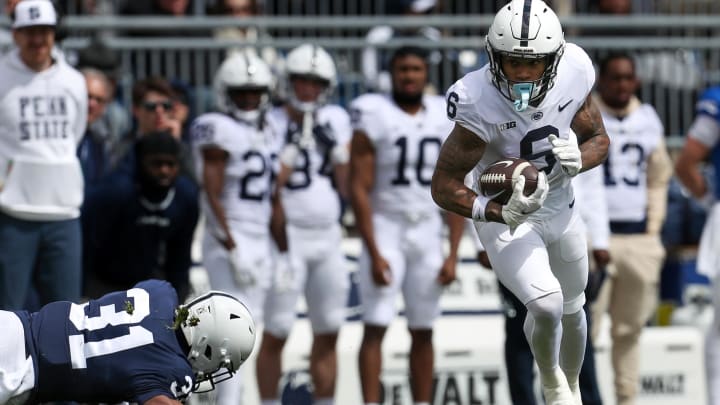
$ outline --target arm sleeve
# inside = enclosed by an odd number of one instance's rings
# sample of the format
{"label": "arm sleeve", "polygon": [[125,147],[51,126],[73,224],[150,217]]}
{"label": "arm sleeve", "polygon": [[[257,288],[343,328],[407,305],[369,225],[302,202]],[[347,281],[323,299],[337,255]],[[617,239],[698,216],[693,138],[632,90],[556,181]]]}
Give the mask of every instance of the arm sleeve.
{"label": "arm sleeve", "polygon": [[74,133],[76,144],[76,146],[80,144],[86,131],[88,110],[88,95],[85,81],[83,78],[78,84],[79,88],[77,94],[78,111],[77,112],[76,121],[74,125]]}
{"label": "arm sleeve", "polygon": [[647,176],[648,207],[647,218],[647,231],[651,234],[658,234],[661,230],[666,216],[667,208],[667,199],[669,183],[672,173],[672,164],[664,141],[662,139],[650,156],[648,161]]}

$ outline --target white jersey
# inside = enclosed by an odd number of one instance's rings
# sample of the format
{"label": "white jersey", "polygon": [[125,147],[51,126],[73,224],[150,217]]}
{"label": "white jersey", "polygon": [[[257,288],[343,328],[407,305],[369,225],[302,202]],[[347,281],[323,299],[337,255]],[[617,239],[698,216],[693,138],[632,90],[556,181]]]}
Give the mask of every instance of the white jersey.
{"label": "white jersey", "polygon": [[601,249],[608,250],[610,234],[608,215],[608,202],[605,191],[603,170],[603,166],[598,166],[579,174],[572,179],[577,206],[581,217],[586,226],[588,235],[593,249]]}
{"label": "white jersey", "polygon": [[473,132],[487,144],[484,154],[474,169],[475,179],[490,164],[504,157],[520,157],[531,161],[535,167],[546,172],[550,185],[549,193],[544,206],[533,215],[542,216],[550,215],[570,203],[573,197],[570,178],[564,174],[551,151],[551,145],[547,138],[552,134],[567,140],[571,123],[577,111],[584,103],[594,84],[595,74],[591,60],[581,48],[568,42],[559,64],[554,86],[550,89],[537,107],[529,106],[525,111],[516,112],[511,101],[503,97],[493,84],[489,65],[467,74],[450,87],[447,93],[447,115],[452,121]]}
{"label": "white jersey", "polygon": [[371,198],[374,212],[417,215],[434,214],[439,210],[431,197],[430,188],[432,176],[441,146],[452,129],[452,123],[445,118],[445,103],[441,96],[423,96],[423,108],[413,116],[402,111],[388,95],[366,94],[353,101],[351,109],[354,129],[362,131],[367,134],[375,149],[375,178]]}
{"label": "white jersey", "polygon": [[11,216],[28,220],[64,220],[78,217],[83,198],[84,185],[82,172],[76,154],[76,148],[85,132],[88,106],[85,80],[79,72],[68,65],[59,52],[53,51],[54,62],[52,66],[41,72],[32,71],[20,60],[18,51],[14,50],[0,60],[0,159],[0,209]]}
{"label": "white jersey", "polygon": [[[269,233],[269,224],[272,210],[270,200],[275,171],[276,159],[283,141],[271,131],[269,124],[261,130],[221,113],[207,113],[196,118],[191,127],[191,133],[198,177],[202,182],[203,170],[202,148],[216,147],[226,151],[228,155],[221,201],[231,228],[235,227],[255,233]],[[209,225],[213,226],[213,214],[203,197],[202,203],[203,209],[209,220]]]}
{"label": "white jersey", "polygon": [[608,209],[610,221],[642,221],[646,219],[648,202],[647,179],[648,159],[659,146],[664,147],[664,128],[654,108],[647,104],[643,104],[621,120],[603,110],[602,114],[605,127],[611,140],[608,157],[604,164],[606,192],[608,201]]}
{"label": "white jersey", "polygon": [[[348,148],[352,132],[349,116],[343,108],[335,105],[325,105],[318,110],[315,117],[315,125],[330,134],[336,143],[333,148],[320,142],[316,141],[314,147],[308,149],[302,148],[295,162],[292,173],[286,186],[282,191],[282,202],[287,222],[292,225],[303,227],[318,227],[327,226],[338,222],[340,215],[340,201],[331,181],[333,163],[331,157],[334,147]],[[302,126],[291,126],[285,107],[278,107],[269,112],[267,119],[275,134],[286,134],[286,143],[292,135],[291,131],[302,131]]]}

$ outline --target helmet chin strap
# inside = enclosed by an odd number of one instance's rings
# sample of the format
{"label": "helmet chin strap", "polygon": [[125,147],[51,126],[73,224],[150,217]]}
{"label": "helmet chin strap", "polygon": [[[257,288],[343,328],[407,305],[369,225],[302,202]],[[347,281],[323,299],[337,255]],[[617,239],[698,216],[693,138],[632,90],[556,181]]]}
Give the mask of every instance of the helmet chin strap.
{"label": "helmet chin strap", "polygon": [[525,82],[526,83],[517,83],[512,85],[512,90],[513,100],[515,111],[520,112],[524,111],[528,107],[529,103],[529,99],[534,87],[534,84]]}

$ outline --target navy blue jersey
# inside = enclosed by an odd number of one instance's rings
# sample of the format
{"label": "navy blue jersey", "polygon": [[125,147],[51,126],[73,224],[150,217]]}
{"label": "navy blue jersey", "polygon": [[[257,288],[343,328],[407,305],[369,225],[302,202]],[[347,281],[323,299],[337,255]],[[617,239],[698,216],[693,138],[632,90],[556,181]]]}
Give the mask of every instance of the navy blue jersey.
{"label": "navy blue jersey", "polygon": [[35,363],[36,379],[34,399],[41,402],[64,400],[113,403],[125,401],[142,403],[155,396],[160,395],[181,399],[190,393],[194,380],[194,375],[174,331],[171,327],[178,302],[176,293],[168,282],[156,280],[139,282],[132,290],[111,293],[82,305],[65,302],[50,303],[34,314],[17,313],[32,332],[25,331],[31,354]]}

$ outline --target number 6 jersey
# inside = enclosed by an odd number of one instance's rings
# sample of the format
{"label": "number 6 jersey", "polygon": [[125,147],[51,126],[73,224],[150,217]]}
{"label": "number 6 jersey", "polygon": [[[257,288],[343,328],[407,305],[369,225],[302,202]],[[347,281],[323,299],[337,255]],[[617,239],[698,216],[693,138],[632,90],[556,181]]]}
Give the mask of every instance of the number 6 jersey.
{"label": "number 6 jersey", "polygon": [[542,216],[566,206],[572,199],[572,190],[569,177],[564,174],[551,151],[551,145],[547,138],[552,134],[567,140],[572,120],[585,101],[594,84],[595,74],[591,60],[582,49],[571,43],[567,43],[558,67],[555,83],[538,106],[530,106],[522,112],[516,112],[511,101],[503,97],[492,82],[489,65],[469,73],[455,83],[447,92],[447,116],[461,126],[473,132],[487,144],[485,153],[474,169],[474,177],[479,176],[486,166],[503,157],[520,157],[528,160],[539,169],[546,172],[550,186],[548,197],[543,207],[536,213]]}
{"label": "number 6 jersey", "polygon": [[142,403],[159,394],[182,400],[190,393],[194,380],[194,374],[172,326],[174,318],[174,312],[178,305],[176,293],[169,283],[157,280],[150,280],[139,283],[129,291],[115,292],[84,304],[76,304],[69,302],[53,302],[33,314],[23,311],[15,312],[22,322],[25,330],[26,352],[32,357],[36,380],[33,394],[29,402],[71,401],[115,403],[125,401]]}

